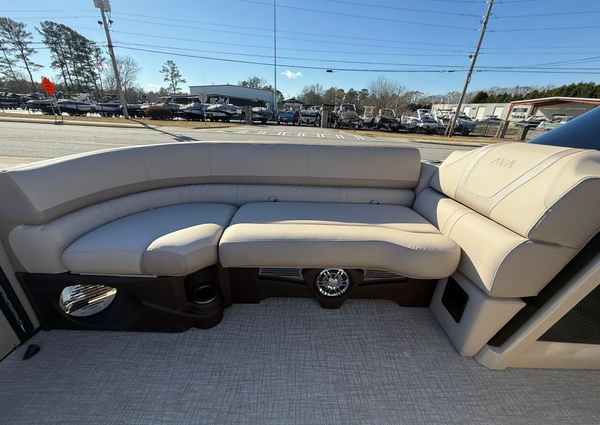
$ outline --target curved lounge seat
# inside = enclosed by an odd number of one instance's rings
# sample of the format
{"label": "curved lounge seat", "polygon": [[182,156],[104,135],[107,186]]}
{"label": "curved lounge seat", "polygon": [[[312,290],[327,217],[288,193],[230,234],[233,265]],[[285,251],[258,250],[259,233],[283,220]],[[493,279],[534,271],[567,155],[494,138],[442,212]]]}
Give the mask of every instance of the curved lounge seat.
{"label": "curved lounge seat", "polygon": [[277,202],[262,202],[243,205],[235,214],[230,225],[224,232],[219,245],[219,257],[223,267],[301,267],[308,268],[330,266],[350,268],[376,268],[391,271],[411,278],[430,279],[446,277],[455,271],[460,257],[460,248],[420,215],[408,208],[396,205]]}
{"label": "curved lounge seat", "polygon": [[219,238],[235,211],[236,207],[226,204],[204,203],[189,203],[169,206],[148,210],[129,215],[99,227],[76,240],[62,253],[62,261],[71,272],[86,274],[162,275],[167,276],[180,276],[187,275],[217,262],[217,245]]}

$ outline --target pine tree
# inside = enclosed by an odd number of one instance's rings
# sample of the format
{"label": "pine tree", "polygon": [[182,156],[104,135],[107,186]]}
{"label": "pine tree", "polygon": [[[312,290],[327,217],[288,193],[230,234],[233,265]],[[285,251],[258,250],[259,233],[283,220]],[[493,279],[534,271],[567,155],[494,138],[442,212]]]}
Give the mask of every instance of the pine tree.
{"label": "pine tree", "polygon": [[14,49],[15,56],[23,65],[28,73],[33,91],[36,91],[36,85],[33,78],[33,72],[42,67],[41,65],[34,63],[30,58],[37,53],[36,49],[32,47],[32,34],[25,29],[25,24],[6,17],[0,17],[0,41],[3,45],[7,45]]}
{"label": "pine tree", "polygon": [[176,94],[180,92],[179,85],[181,83],[185,83],[186,81],[182,76],[178,69],[177,65],[171,60],[167,60],[162,67],[160,71],[164,76],[164,81],[168,83],[169,90],[172,94]]}
{"label": "pine tree", "polygon": [[15,70],[17,65],[17,62],[14,56],[14,49],[5,43],[4,40],[0,40],[0,76],[7,80],[10,79],[17,82],[18,78]]}

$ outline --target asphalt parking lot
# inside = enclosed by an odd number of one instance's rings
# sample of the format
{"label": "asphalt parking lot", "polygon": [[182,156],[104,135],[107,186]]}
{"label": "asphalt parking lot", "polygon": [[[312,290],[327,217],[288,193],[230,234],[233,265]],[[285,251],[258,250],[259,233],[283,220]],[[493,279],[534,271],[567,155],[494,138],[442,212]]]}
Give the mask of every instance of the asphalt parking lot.
{"label": "asphalt parking lot", "polygon": [[168,143],[182,143],[194,141],[278,141],[286,143],[320,143],[334,144],[338,143],[377,144],[400,144],[419,148],[423,159],[430,160],[442,160],[453,150],[472,150],[476,145],[447,144],[419,142],[408,139],[393,139],[379,138],[350,131],[341,133],[334,130],[311,127],[282,126],[242,126],[215,128],[148,127],[128,128],[107,126],[59,125],[43,123],[13,122],[1,121],[0,126],[0,169],[51,158],[97,150],[136,145]]}

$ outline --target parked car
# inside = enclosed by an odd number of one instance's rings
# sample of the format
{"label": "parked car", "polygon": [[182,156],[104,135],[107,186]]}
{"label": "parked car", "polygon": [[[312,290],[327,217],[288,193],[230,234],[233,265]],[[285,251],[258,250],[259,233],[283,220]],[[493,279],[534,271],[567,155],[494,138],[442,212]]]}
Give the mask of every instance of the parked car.
{"label": "parked car", "polygon": [[299,114],[297,111],[289,110],[283,110],[278,112],[277,117],[277,124],[283,124],[281,123],[290,124],[294,125],[299,124]]}

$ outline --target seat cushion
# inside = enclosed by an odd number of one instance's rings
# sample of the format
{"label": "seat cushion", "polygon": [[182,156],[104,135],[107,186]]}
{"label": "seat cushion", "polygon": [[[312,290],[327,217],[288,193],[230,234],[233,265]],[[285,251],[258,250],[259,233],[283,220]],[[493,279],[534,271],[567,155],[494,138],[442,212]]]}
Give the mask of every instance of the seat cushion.
{"label": "seat cushion", "polygon": [[246,204],[236,212],[229,227],[224,232],[219,245],[219,253],[221,264],[226,267],[291,267],[314,268],[329,266],[352,268],[374,268],[387,270],[412,278],[425,279],[446,277],[454,272],[459,262],[460,251],[458,246],[417,213],[406,207],[390,205],[363,204],[323,203],[268,202]]}
{"label": "seat cushion", "polygon": [[129,215],[99,227],[83,236],[66,248],[62,255],[62,262],[73,273],[177,276],[186,275],[217,262],[217,245],[219,238],[236,210],[234,206],[225,204],[203,203],[190,203],[152,209]]}

